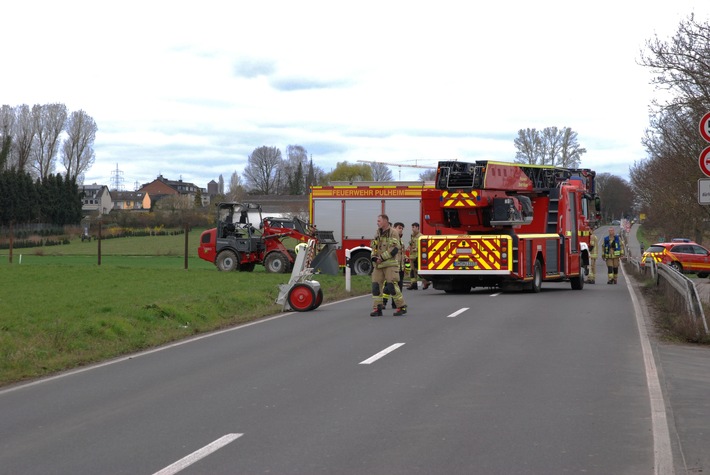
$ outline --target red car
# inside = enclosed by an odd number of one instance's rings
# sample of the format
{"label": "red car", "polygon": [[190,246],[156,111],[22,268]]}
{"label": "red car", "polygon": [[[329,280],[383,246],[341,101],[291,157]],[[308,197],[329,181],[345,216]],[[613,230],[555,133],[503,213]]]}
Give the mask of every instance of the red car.
{"label": "red car", "polygon": [[679,242],[674,240],[674,242],[661,243],[653,244],[646,249],[642,256],[641,265],[645,266],[646,261],[649,257],[653,259],[658,263],[662,263],[670,266],[683,273],[697,273],[698,277],[703,278],[710,275],[710,251],[704,247],[692,241],[684,242]]}

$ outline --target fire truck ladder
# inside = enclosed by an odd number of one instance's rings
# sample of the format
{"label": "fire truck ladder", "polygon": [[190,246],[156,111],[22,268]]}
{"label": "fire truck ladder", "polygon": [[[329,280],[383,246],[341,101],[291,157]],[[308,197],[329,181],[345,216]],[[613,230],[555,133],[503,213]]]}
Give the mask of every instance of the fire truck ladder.
{"label": "fire truck ladder", "polygon": [[556,234],[557,232],[557,223],[559,215],[559,208],[560,188],[554,188],[550,190],[549,199],[549,203],[547,217],[547,233]]}
{"label": "fire truck ladder", "polygon": [[[482,189],[488,161],[479,161],[471,163],[449,161],[439,163],[440,172],[436,188],[445,190],[460,189]],[[549,191],[558,187],[560,183],[577,174],[577,170],[571,170],[550,166],[542,166],[519,164],[514,164],[532,181],[534,191]]]}

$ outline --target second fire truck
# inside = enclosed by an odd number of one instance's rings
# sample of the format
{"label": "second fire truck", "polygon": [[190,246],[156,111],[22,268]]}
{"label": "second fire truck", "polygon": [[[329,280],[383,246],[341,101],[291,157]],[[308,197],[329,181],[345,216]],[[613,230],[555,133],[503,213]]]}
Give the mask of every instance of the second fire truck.
{"label": "second fire truck", "polygon": [[497,287],[503,290],[522,289],[539,292],[543,281],[569,281],[572,289],[582,290],[589,260],[590,222],[595,220],[599,205],[594,188],[595,172],[588,169],[572,169],[488,161],[464,162],[439,162],[434,189],[422,190],[422,214],[429,225],[452,228],[457,234],[427,235],[419,239],[419,274],[432,282],[435,289],[456,293],[466,292],[475,287]]}
{"label": "second fire truck", "polygon": [[433,189],[432,182],[390,182],[386,184],[382,182],[335,182],[328,186],[313,186],[310,195],[310,221],[316,224],[319,228],[333,230],[334,240],[339,243],[336,253],[341,268],[346,265],[345,251],[350,250],[349,264],[354,275],[368,275],[372,270],[371,252],[370,243],[377,230],[377,215],[387,214],[392,224],[398,221],[404,222],[406,231],[404,242],[409,243],[408,235],[411,223],[419,221],[422,234],[436,234],[444,232],[454,232],[439,226],[429,226],[424,219],[421,203],[423,190]]}

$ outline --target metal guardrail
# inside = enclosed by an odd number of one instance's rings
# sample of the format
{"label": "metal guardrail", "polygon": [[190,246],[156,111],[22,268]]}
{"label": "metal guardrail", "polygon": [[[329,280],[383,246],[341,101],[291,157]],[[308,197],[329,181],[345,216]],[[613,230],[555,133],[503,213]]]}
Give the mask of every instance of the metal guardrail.
{"label": "metal guardrail", "polygon": [[665,289],[666,293],[671,289],[682,301],[682,306],[689,316],[694,319],[700,319],[704,325],[705,334],[709,333],[707,321],[704,312],[703,305],[693,281],[673,268],[664,264],[658,264],[652,259],[647,259],[644,263],[643,269],[636,258],[627,258],[626,262],[633,265],[637,273],[642,275],[649,274],[651,278],[655,281],[657,286]]}

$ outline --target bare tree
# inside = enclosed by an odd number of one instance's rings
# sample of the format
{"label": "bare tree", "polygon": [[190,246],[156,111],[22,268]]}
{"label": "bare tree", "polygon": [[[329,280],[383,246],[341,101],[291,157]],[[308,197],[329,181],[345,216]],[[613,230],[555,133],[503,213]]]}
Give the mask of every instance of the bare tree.
{"label": "bare tree", "polygon": [[559,157],[561,150],[562,135],[560,130],[556,127],[547,127],[542,130],[540,139],[541,165],[549,165],[554,166],[558,165]]}
{"label": "bare tree", "polygon": [[276,193],[278,190],[278,183],[279,177],[278,173],[282,166],[282,158],[281,151],[275,147],[262,146],[254,150],[248,157],[248,163],[243,173],[247,189],[251,192],[267,195]]}
{"label": "bare tree", "polygon": [[371,163],[372,174],[374,181],[393,181],[394,179],[393,174],[389,167],[385,164],[376,162]]}
{"label": "bare tree", "polygon": [[33,106],[32,111],[33,126],[35,131],[35,138],[32,149],[33,160],[32,163],[33,168],[38,172],[39,178],[44,179],[54,172],[56,157],[59,147],[59,137],[64,129],[67,118],[67,110],[64,104],[54,103],[56,104],[37,105]]}
{"label": "bare tree", "polygon": [[649,155],[648,159],[641,163],[637,163],[630,171],[633,188],[638,197],[640,206],[648,216],[648,224],[664,230],[664,234],[679,233],[691,235],[700,243],[709,214],[707,207],[687,198],[697,194],[697,179],[702,176],[697,163],[697,153],[704,145],[699,137],[695,113],[680,105],[667,105],[663,111],[652,117],[651,125],[642,141]]}
{"label": "bare tree", "polygon": [[533,129],[528,128],[518,130],[518,137],[514,139],[514,144],[517,150],[515,160],[516,163],[532,164],[540,164],[542,155],[542,143],[538,132],[534,127]]}
{"label": "bare tree", "polygon": [[693,13],[687,19],[680,22],[677,32],[669,41],[662,40],[657,35],[652,39],[646,42],[646,52],[641,53],[641,65],[651,68],[655,75],[652,81],[659,89],[668,90],[671,94],[670,102],[676,105],[686,107],[702,114],[710,104],[710,24],[697,22]]}
{"label": "bare tree", "polygon": [[641,64],[651,69],[654,75],[652,82],[657,89],[664,90],[663,102],[655,99],[652,103],[652,114],[650,124],[642,141],[648,154],[647,160],[634,165],[630,172],[633,187],[643,210],[647,214],[648,224],[660,228],[667,235],[681,233],[694,236],[701,243],[710,213],[708,207],[697,204],[697,200],[691,198],[697,196],[697,180],[703,176],[697,164],[698,154],[707,144],[702,141],[697,130],[698,121],[710,107],[710,24],[698,22],[692,13],[688,18],[680,22],[677,32],[668,40],[662,40],[657,36],[646,42],[646,50],[641,53]]}
{"label": "bare tree", "polygon": [[83,177],[85,172],[93,165],[95,157],[93,146],[97,129],[94,119],[82,110],[71,113],[66,122],[66,128],[67,136],[62,145],[62,161],[65,168],[67,178],[72,178],[76,179],[77,183],[83,183]]}
{"label": "bare tree", "polygon": [[568,127],[559,128],[555,127],[547,127],[541,131],[529,128],[519,130],[518,137],[513,141],[517,150],[515,162],[520,163],[539,165],[556,166],[568,168],[577,168],[581,160],[581,155],[586,153],[586,149],[580,147],[577,141],[577,133]]}
{"label": "bare tree", "polygon": [[24,104],[17,107],[15,111],[15,119],[13,135],[14,139],[12,155],[12,165],[16,167],[18,171],[29,171],[30,165],[31,154],[35,133],[31,111],[28,105]]}
{"label": "bare tree", "polygon": [[226,195],[229,200],[234,201],[242,201],[242,200],[246,194],[246,190],[244,188],[241,183],[241,178],[238,172],[234,171],[230,178],[229,186],[229,190]]}
{"label": "bare tree", "polygon": [[420,181],[434,181],[436,178],[436,174],[437,170],[435,169],[429,169],[431,170],[427,170],[420,173],[419,178]]}
{"label": "bare tree", "polygon": [[625,217],[632,214],[634,205],[633,192],[631,185],[624,179],[608,173],[598,174],[595,181],[596,187],[596,191],[600,198],[603,218],[608,221],[617,218]]}
{"label": "bare tree", "polygon": [[300,145],[288,145],[286,151],[286,156],[279,174],[281,181],[279,185],[279,194],[300,195],[306,193],[306,176],[308,165],[308,155],[306,149]]}
{"label": "bare tree", "polygon": [[0,109],[0,171],[6,168],[10,158],[10,154],[13,142],[13,131],[15,119],[15,112],[13,108],[8,105],[3,105]]}
{"label": "bare tree", "polygon": [[576,168],[580,167],[581,161],[581,156],[588,151],[579,145],[577,138],[578,134],[568,127],[564,127],[560,132],[560,148],[558,166],[566,168]]}

